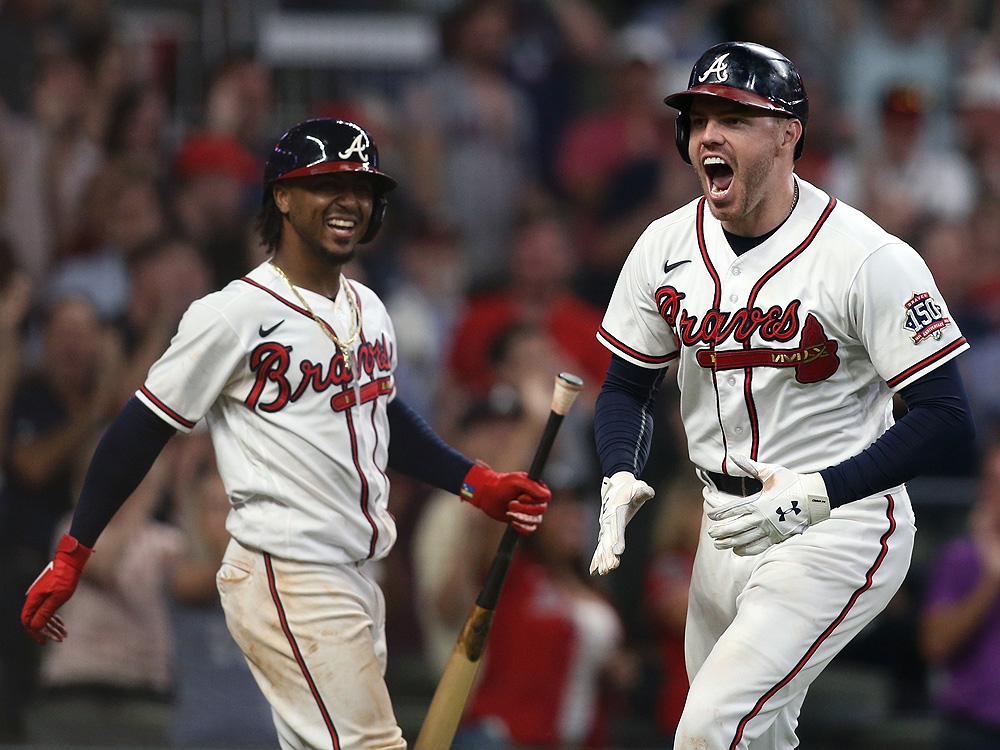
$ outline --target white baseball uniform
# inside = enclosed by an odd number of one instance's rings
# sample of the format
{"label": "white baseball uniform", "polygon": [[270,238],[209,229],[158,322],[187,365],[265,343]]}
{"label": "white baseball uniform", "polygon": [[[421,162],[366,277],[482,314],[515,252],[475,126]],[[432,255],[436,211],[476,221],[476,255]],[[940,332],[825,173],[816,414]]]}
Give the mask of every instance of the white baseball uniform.
{"label": "white baseball uniform", "polygon": [[[362,329],[351,350],[360,376],[355,380],[341,353],[274,268],[268,262],[190,306],[167,350],[152,368],[137,397],[176,429],[187,432],[204,416],[211,431],[218,467],[232,504],[226,526],[233,538],[217,579],[229,626],[271,705],[283,748],[405,748],[384,684],[385,660],[384,601],[369,565],[389,553],[397,534],[388,507],[388,422],[385,406],[394,397],[395,337],[388,313],[374,292],[353,280],[349,285],[360,306]],[[351,308],[343,289],[334,301],[306,289],[296,288],[311,308],[344,340],[352,326]]]}
{"label": "white baseball uniform", "polygon": [[[706,513],[734,500],[709,483],[704,473],[743,474],[727,457],[736,453],[803,473],[815,472],[861,453],[893,424],[892,394],[969,348],[918,253],[859,212],[797,177],[801,196],[792,214],[765,242],[737,257],[702,197],[651,224],[639,239],[623,267],[598,336],[616,355],[642,367],[659,368],[676,359],[681,414],[691,459],[705,480]],[[704,522],[694,570],[686,632],[686,651],[691,687],[674,748],[793,748],[797,715],[809,684],[838,651],[884,608],[904,580],[912,549],[915,522],[904,485],[832,510],[830,519],[753,557],[715,549]]]}

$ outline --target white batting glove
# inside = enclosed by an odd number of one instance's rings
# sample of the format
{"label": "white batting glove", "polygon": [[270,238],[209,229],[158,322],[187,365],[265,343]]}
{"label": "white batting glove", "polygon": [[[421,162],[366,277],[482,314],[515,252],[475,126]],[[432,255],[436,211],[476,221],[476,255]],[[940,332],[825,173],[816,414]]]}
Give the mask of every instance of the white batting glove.
{"label": "white batting glove", "polygon": [[740,499],[708,514],[714,523],[707,529],[717,549],[732,549],[739,556],[755,555],[793,535],[802,533],[810,526],[830,517],[830,502],[825,484],[819,473],[798,474],[777,464],[758,463],[742,455],[731,455],[733,462],[748,474],[760,480],[764,489],[755,495]]}
{"label": "white batting glove", "polygon": [[654,491],[648,484],[626,471],[622,471],[602,480],[602,503],[600,517],[600,527],[597,546],[590,567],[590,573],[603,575],[619,566],[619,558],[625,547],[625,528],[629,522],[644,502],[653,496]]}

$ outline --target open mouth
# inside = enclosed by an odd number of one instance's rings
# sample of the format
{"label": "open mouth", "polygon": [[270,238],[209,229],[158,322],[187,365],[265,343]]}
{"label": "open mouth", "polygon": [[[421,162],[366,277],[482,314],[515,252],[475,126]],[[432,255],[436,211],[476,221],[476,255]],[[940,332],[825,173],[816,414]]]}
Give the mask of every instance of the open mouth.
{"label": "open mouth", "polygon": [[354,218],[336,217],[329,217],[326,221],[326,227],[339,237],[352,237],[357,227],[357,222]]}
{"label": "open mouth", "polygon": [[734,173],[731,167],[720,157],[712,156],[705,158],[702,163],[709,183],[710,193],[713,198],[724,198],[729,191],[732,185],[734,177]]}

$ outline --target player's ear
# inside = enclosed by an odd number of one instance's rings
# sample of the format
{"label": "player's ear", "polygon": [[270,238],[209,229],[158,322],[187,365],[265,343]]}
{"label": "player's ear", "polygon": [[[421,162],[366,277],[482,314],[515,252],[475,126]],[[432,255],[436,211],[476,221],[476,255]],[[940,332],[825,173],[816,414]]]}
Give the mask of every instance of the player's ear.
{"label": "player's ear", "polygon": [[782,139],[781,144],[783,148],[786,147],[793,150],[801,137],[803,133],[803,127],[801,121],[793,117],[783,118]]}
{"label": "player's ear", "polygon": [[278,181],[273,184],[272,191],[274,201],[280,213],[285,215],[289,210],[290,193],[285,185]]}

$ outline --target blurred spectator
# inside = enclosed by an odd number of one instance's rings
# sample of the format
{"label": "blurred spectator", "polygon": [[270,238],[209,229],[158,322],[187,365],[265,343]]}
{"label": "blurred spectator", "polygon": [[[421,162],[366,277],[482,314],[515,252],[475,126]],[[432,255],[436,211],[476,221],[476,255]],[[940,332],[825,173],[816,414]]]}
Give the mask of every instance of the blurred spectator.
{"label": "blurred spectator", "polygon": [[189,134],[179,146],[172,165],[173,189],[172,211],[182,235],[199,247],[213,271],[213,286],[218,289],[249,270],[248,229],[259,202],[259,186],[263,177],[259,161],[250,150],[233,136],[209,131],[197,131]]}
{"label": "blurred spectator", "polygon": [[166,170],[169,165],[166,140],[167,110],[168,104],[165,91],[152,80],[126,86],[118,95],[111,107],[103,144],[108,159],[129,169],[143,171],[158,179],[166,177]]}
{"label": "blurred spectator", "polygon": [[1000,444],[994,443],[983,461],[977,500],[969,512],[969,535],[954,539],[940,550],[929,579],[921,627],[922,653],[930,665],[940,671],[942,680],[936,691],[936,705],[944,721],[939,747],[943,750],[985,750],[1000,747],[1000,642]]}
{"label": "blurred spectator", "polygon": [[574,487],[554,487],[549,516],[533,535],[524,539],[516,550],[495,615],[478,676],[453,748],[463,749],[531,747],[535,748],[606,747],[609,737],[608,721],[613,697],[621,698],[636,678],[636,657],[626,648],[622,623],[612,604],[600,593],[586,571],[584,556],[590,553],[589,534],[585,534],[587,513],[581,496]]}
{"label": "blurred spectator", "polygon": [[591,69],[597,66],[606,54],[609,32],[608,25],[595,4],[586,0],[565,0],[555,3],[544,0],[512,0],[513,16],[512,42],[509,67],[514,81],[522,87],[532,104],[537,128],[535,158],[546,186],[553,192],[557,187],[552,175],[556,155],[551,145],[561,142],[565,128],[587,98],[584,94]]}
{"label": "blurred spectator", "polygon": [[4,165],[6,189],[0,212],[0,225],[14,247],[19,265],[41,287],[53,261],[73,236],[80,218],[81,202],[88,183],[100,167],[103,158],[100,148],[90,140],[84,130],[84,120],[89,90],[86,70],[79,61],[66,57],[48,59],[42,66],[32,93],[32,116],[27,118],[0,111],[0,163]]}
{"label": "blurred spectator", "polygon": [[954,129],[951,125],[948,96],[955,71],[950,51],[947,25],[941,22],[945,4],[927,0],[880,0],[867,6],[873,12],[861,15],[859,22],[845,40],[839,55],[839,98],[849,116],[853,135],[862,150],[879,143],[880,100],[887,88],[900,81],[909,81],[923,98],[926,106],[927,135],[933,145],[939,147],[953,143]]}
{"label": "blurred spectator", "polygon": [[3,484],[3,468],[5,460],[10,407],[16,384],[21,372],[22,362],[22,327],[27,317],[31,302],[32,285],[27,276],[16,267],[11,247],[5,239],[0,238],[0,488]]}
{"label": "blurred spectator", "polygon": [[[430,673],[437,679],[446,665],[465,620],[471,609],[504,529],[481,519],[482,514],[463,504],[455,504],[453,496],[443,492],[434,492],[427,498],[416,521],[412,546],[415,609],[423,637],[424,655]],[[531,438],[520,402],[501,396],[482,401],[470,407],[458,423],[453,443],[458,450],[482,457],[495,471],[521,471],[531,459]],[[450,539],[449,544],[442,544],[441,539]]]}
{"label": "blurred spectator", "polygon": [[31,108],[32,92],[42,60],[49,55],[66,52],[69,45],[65,27],[60,17],[58,0],[8,0],[0,4],[0,70],[4,71],[0,79],[0,94],[6,107],[19,114],[27,114]]}
{"label": "blurred spectator", "polygon": [[[452,395],[450,409],[463,408],[451,429],[456,447],[479,457],[497,471],[525,471],[531,464],[535,447],[548,419],[555,376],[561,369],[550,338],[536,328],[522,324],[501,332],[491,358],[497,383],[488,394],[469,403]],[[427,658],[433,672],[439,672],[445,665],[504,530],[451,502],[447,493],[436,492],[426,499],[416,522],[413,544],[417,613],[424,635]],[[597,462],[580,445],[583,433],[590,434],[590,415],[584,402],[571,409],[552,448],[545,475],[547,483],[586,482],[588,461]],[[441,545],[441,538],[455,539],[455,544]]]}
{"label": "blurred spectator", "polygon": [[229,537],[224,525],[231,504],[216,466],[208,431],[197,430],[176,439],[178,456],[174,466],[176,519],[184,535],[184,551],[175,570],[171,585],[174,652],[174,697],[170,731],[171,743],[176,746],[195,747],[276,747],[278,743],[268,704],[256,684],[243,655],[228,632],[215,581]]}
{"label": "blurred spectator", "polygon": [[976,290],[982,284],[984,269],[989,267],[981,256],[981,245],[976,242],[969,222],[940,219],[931,223],[921,232],[914,245],[932,273],[937,287],[946,302],[955,321],[969,340],[975,342],[990,334],[991,322],[987,311],[977,304]]}
{"label": "blurred spectator", "polygon": [[404,234],[398,255],[400,278],[384,298],[397,335],[397,364],[395,379],[399,393],[413,408],[432,424],[438,424],[437,413],[443,399],[449,398],[444,389],[446,378],[441,365],[447,358],[455,326],[464,306],[465,274],[457,233],[451,226],[427,221],[419,221]]}
{"label": "blurred spectator", "polygon": [[118,102],[123,94],[135,81],[138,68],[134,53],[117,34],[106,12],[106,0],[75,3],[80,7],[89,6],[93,17],[87,22],[90,28],[80,34],[84,38],[77,44],[83,61],[89,72],[90,88],[84,122],[85,129],[92,142],[103,146],[106,142]]}
{"label": "blurred spectator", "polygon": [[164,235],[152,239],[138,247],[129,255],[127,267],[130,279],[130,292],[123,318],[119,322],[123,337],[125,357],[119,379],[119,397],[121,406],[141,387],[151,366],[163,353],[176,331],[182,315],[192,302],[213,290],[211,271],[197,248],[182,238],[170,235]]}
{"label": "blurred spectator", "polygon": [[[173,682],[171,658],[173,642],[168,605],[168,586],[183,548],[182,533],[174,526],[155,519],[158,509],[168,496],[171,480],[169,448],[158,460],[126,504],[102,532],[100,552],[86,568],[73,599],[60,610],[73,636],[44,650],[41,681],[46,690],[47,702],[86,719],[73,729],[76,742],[119,743],[120,723],[133,721],[136,713],[151,714],[150,725],[142,729],[147,744],[166,744],[166,723]],[[68,516],[54,538],[69,529]],[[161,711],[145,711],[150,702]]]}
{"label": "blurred spectator", "polygon": [[602,316],[600,309],[581,300],[572,289],[575,260],[567,226],[559,214],[542,213],[526,217],[518,227],[513,242],[510,280],[500,290],[475,296],[470,301],[457,327],[449,358],[449,371],[456,384],[481,398],[493,384],[489,361],[489,351],[500,332],[514,323],[529,324],[540,328],[555,342],[557,357],[585,380],[588,386],[598,388],[603,379],[611,355],[597,342],[596,335]]}
{"label": "blurred spectator", "polygon": [[958,128],[959,145],[977,166],[985,183],[992,192],[1000,193],[1000,185],[994,173],[983,161],[1000,159],[1000,58],[979,67],[972,67],[962,72],[955,85],[956,93],[955,109]]}
{"label": "blurred spectator", "polygon": [[156,182],[150,173],[109,161],[91,180],[83,197],[81,216],[71,254],[57,261],[50,270],[47,293],[51,298],[74,293],[91,299],[103,320],[114,321],[124,316],[130,292],[129,257],[140,247],[161,234],[166,228],[165,209]]}
{"label": "blurred spectator", "polygon": [[225,62],[212,75],[206,95],[204,121],[206,130],[214,134],[231,138],[244,146],[256,160],[258,156],[265,155],[273,145],[271,139],[276,100],[272,71],[260,61],[250,56],[239,56]]}
{"label": "blurred spectator", "polygon": [[535,157],[536,130],[531,105],[524,91],[510,82],[505,72],[511,38],[511,9],[508,0],[467,0],[445,16],[442,26],[443,63],[406,88],[404,99],[411,192],[426,215],[452,222],[458,227],[471,285],[492,284],[507,273],[507,252],[519,211],[535,202],[539,177]]}
{"label": "blurred spectator", "polygon": [[34,693],[41,650],[19,625],[25,592],[51,555],[56,524],[72,506],[80,475],[97,436],[110,417],[119,360],[115,337],[103,330],[91,305],[80,299],[65,299],[50,306],[43,326],[42,359],[38,372],[28,372],[18,381],[5,430],[8,449],[3,458],[4,483],[0,489],[0,625],[4,637],[0,638],[0,714],[5,735],[17,739],[23,732],[24,711]]}
{"label": "blurred spectator", "polygon": [[[18,550],[0,549],[0,645],[0,663],[0,742],[16,742],[24,739],[23,709],[28,698],[23,694],[37,652],[19,633],[19,618],[12,617],[23,597],[22,587],[27,573],[23,568],[30,561],[22,561]],[[6,241],[0,241],[0,494],[5,483],[10,409],[22,363],[21,326],[27,314],[31,299],[31,284],[27,276],[15,268],[12,251]],[[0,503],[0,521],[5,521],[5,513]]]}
{"label": "blurred spectator", "polygon": [[860,142],[851,163],[843,163],[830,177],[830,190],[840,199],[867,212],[891,233],[913,244],[918,241],[920,232],[929,221],[939,219],[964,220],[972,209],[976,187],[974,172],[964,156],[954,148],[930,145],[925,126],[927,110],[924,98],[917,88],[907,83],[897,83],[886,89],[880,100],[879,138],[873,142]]}
{"label": "blurred spectator", "polygon": [[556,172],[560,188],[573,208],[574,238],[582,262],[578,280],[582,296],[589,302],[602,308],[607,302],[622,263],[638,237],[650,222],[670,207],[682,204],[698,193],[693,171],[681,162],[674,146],[674,115],[662,102],[660,62],[667,44],[665,37],[650,27],[629,27],[617,34],[608,71],[610,100],[602,109],[582,115],[569,124],[557,153]]}
{"label": "blurred spectator", "polygon": [[659,683],[654,712],[656,727],[665,740],[672,738],[677,726],[688,690],[688,679],[684,658],[684,633],[692,568],[704,515],[702,493],[704,486],[691,468],[668,484],[658,501],[658,513],[651,546],[651,554],[645,574],[643,602],[651,624],[658,663]]}
{"label": "blurred spectator", "polygon": [[[490,394],[490,398],[509,398],[521,404],[535,434],[527,440],[533,446],[541,434],[549,415],[555,379],[559,372],[568,371],[579,375],[581,371],[559,352],[559,346],[551,333],[532,323],[513,323],[498,334],[489,352],[494,384]],[[555,484],[582,483],[592,479],[595,496],[600,479],[592,433],[592,416],[600,383],[585,379],[583,391],[578,395],[570,412],[565,416],[559,437],[552,449],[547,463],[546,476]]]}

